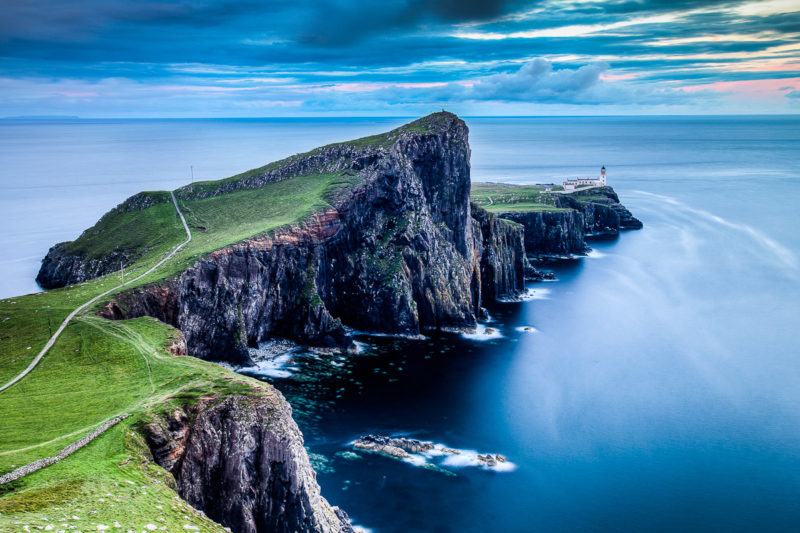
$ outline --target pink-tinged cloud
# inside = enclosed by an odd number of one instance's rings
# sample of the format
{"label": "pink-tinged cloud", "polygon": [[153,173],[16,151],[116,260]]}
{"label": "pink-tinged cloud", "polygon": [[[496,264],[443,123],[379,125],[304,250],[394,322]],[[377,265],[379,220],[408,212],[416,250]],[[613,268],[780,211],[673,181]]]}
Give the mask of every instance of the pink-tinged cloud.
{"label": "pink-tinged cloud", "polygon": [[93,91],[54,91],[49,94],[52,96],[63,96],[69,98],[87,98],[94,97],[98,96],[98,93]]}
{"label": "pink-tinged cloud", "polygon": [[599,79],[605,81],[614,81],[629,80],[638,78],[639,74],[634,73],[616,74],[604,73],[599,74]]}
{"label": "pink-tinged cloud", "polygon": [[356,82],[352,83],[340,83],[318,86],[306,87],[308,86],[291,86],[296,87],[302,92],[349,92],[353,93],[368,92],[392,88],[404,88],[408,89],[419,88],[429,88],[447,86],[446,82],[425,82],[399,83]]}
{"label": "pink-tinged cloud", "polygon": [[775,97],[776,93],[784,93],[788,91],[800,89],[800,78],[781,78],[777,79],[744,80],[734,81],[727,81],[704,84],[682,86],[677,89],[690,93],[705,91],[712,91],[722,93],[732,93],[743,96],[762,97]]}
{"label": "pink-tinged cloud", "polygon": [[183,92],[208,93],[222,93],[233,92],[250,91],[259,89],[261,87],[228,87],[212,86],[190,85],[158,85],[150,87],[145,87],[145,89],[152,91]]}

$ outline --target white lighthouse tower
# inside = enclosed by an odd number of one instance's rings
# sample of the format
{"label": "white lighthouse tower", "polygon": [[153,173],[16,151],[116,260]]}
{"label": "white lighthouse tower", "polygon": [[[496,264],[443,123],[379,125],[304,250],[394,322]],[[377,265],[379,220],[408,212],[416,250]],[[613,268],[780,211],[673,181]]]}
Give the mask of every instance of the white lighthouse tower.
{"label": "white lighthouse tower", "polygon": [[602,185],[606,185],[606,170],[605,166],[602,166],[601,171],[601,175],[600,180],[602,183]]}

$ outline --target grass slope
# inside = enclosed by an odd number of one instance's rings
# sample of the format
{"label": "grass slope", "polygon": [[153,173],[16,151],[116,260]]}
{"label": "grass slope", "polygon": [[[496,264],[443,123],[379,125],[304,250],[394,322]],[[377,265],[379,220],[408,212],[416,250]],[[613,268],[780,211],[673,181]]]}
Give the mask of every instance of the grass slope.
{"label": "grass slope", "polygon": [[161,191],[149,194],[162,197],[162,202],[144,210],[136,210],[125,213],[109,212],[91,228],[86,231],[77,239],[66,244],[67,252],[92,259],[101,259],[116,250],[130,251],[138,258],[147,260],[147,256],[155,257],[168,252],[174,247],[173,243],[182,241],[186,236],[168,193]]}
{"label": "grass slope", "polygon": [[[148,450],[136,428],[162,411],[212,395],[245,394],[274,395],[272,387],[205,361],[170,355],[165,348],[179,332],[149,317],[111,323],[87,311],[72,321],[37,367],[19,383],[0,394],[0,475],[42,457],[48,457],[119,413],[130,413],[128,418],[67,459],[0,488],[0,531],[23,531],[25,525],[41,529],[50,524],[57,530],[98,530],[102,526],[142,532],[149,523],[169,531],[182,531],[187,524],[203,531],[223,531],[220,527],[189,508],[170,488],[171,478],[164,470],[150,462]],[[303,176],[201,200],[180,201],[180,206],[193,232],[193,240],[173,258],[136,284],[153,282],[179,272],[206,253],[286,225],[298,223],[359,183],[359,178],[351,172]],[[4,384],[28,365],[64,318],[76,307],[122,281],[120,272],[72,286],[36,294],[0,300],[0,379]],[[138,259],[124,271],[128,279],[144,272],[185,238],[177,213],[163,191],[146,193],[150,208],[126,211],[128,203],[111,211],[76,240],[67,244],[67,251],[98,259],[115,250],[124,250]],[[382,135],[350,141],[351,145],[388,147],[405,131],[427,132],[447,115],[434,114]],[[280,165],[282,161],[228,179],[237,180]]]}
{"label": "grass slope", "polygon": [[443,111],[426,116],[392,130],[384,133],[343,142],[335,143],[319,147],[303,153],[297,154],[239,174],[221,180],[201,181],[191,184],[192,191],[201,193],[205,190],[213,190],[223,185],[240,181],[280,168],[300,159],[320,153],[334,146],[348,145],[359,148],[370,147],[389,149],[404,132],[412,132],[422,134],[432,133],[436,127],[440,125],[452,115]]}
{"label": "grass slope", "polygon": [[492,212],[539,211],[568,211],[569,209],[557,207],[554,205],[554,198],[552,194],[545,192],[545,186],[537,185],[517,185],[497,183],[473,183],[471,189],[471,201]]}
{"label": "grass slope", "polygon": [[[149,461],[146,446],[132,428],[173,405],[196,402],[201,396],[234,394],[272,394],[270,387],[207,362],[189,357],[171,356],[165,349],[178,331],[149,317],[114,323],[92,315],[84,315],[71,324],[32,374],[0,395],[0,474],[43,457],[50,456],[117,414],[128,413],[132,416],[65,460],[8,485],[0,486],[0,531],[20,530],[22,524],[41,525],[68,517],[67,523],[83,531],[118,522],[123,528],[141,531],[149,522],[172,531],[182,530],[185,524],[201,527],[203,531],[217,531],[222,529],[195,513],[169,489],[169,475]],[[0,314],[15,324],[13,340],[3,331],[0,365],[5,371],[21,346],[42,344],[48,336],[47,328],[39,323],[40,305],[54,298],[52,292],[0,301]]]}
{"label": "grass slope", "polygon": [[[224,247],[287,225],[300,223],[314,213],[329,208],[331,199],[358,184],[358,176],[346,171],[334,174],[313,174],[265,184],[261,188],[242,190],[198,200],[178,200],[194,238],[175,257],[135,284],[128,287],[150,283],[181,272],[202,256]],[[185,238],[185,234],[171,202],[158,204],[145,209],[125,212],[113,211],[104,216],[94,227],[67,245],[69,250],[87,257],[102,257],[116,249],[124,249],[139,258],[136,263],[127,267],[125,274],[129,279],[143,272],[147,266],[156,262]],[[109,281],[121,279],[119,273],[105,276]]]}

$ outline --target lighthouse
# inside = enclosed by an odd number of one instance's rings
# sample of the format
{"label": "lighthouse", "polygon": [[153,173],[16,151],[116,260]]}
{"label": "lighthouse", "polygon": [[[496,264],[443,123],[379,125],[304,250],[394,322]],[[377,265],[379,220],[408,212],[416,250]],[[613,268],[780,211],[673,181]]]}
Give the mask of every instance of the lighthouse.
{"label": "lighthouse", "polygon": [[601,171],[601,177],[600,179],[602,183],[602,185],[606,185],[606,170],[605,166],[602,166]]}

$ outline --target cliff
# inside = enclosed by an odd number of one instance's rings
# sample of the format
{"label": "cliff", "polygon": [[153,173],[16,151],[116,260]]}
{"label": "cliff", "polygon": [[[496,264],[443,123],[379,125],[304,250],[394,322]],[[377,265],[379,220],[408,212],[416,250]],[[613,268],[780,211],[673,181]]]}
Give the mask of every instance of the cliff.
{"label": "cliff", "polygon": [[584,240],[585,234],[585,216],[582,211],[570,209],[561,211],[523,211],[501,212],[498,216],[521,224],[524,228],[525,250],[533,256],[548,255],[557,256],[586,253],[589,249]]}
{"label": "cliff", "polygon": [[302,436],[291,416],[291,407],[276,390],[266,394],[252,396],[238,395],[220,399],[207,399],[197,404],[174,409],[163,413],[141,428],[155,461],[173,475],[178,494],[192,506],[203,511],[212,519],[238,533],[342,532],[347,533],[353,530],[345,513],[329,504],[322,496],[303,444]]}
{"label": "cliff", "polygon": [[537,273],[527,262],[526,253],[525,231],[522,225],[502,219],[475,204],[471,204],[471,212],[475,226],[474,233],[477,237],[474,249],[479,263],[480,289],[475,296],[479,304],[483,301],[492,301],[515,294],[524,285],[525,277]]}
{"label": "cliff", "polygon": [[36,277],[37,284],[46,289],[50,289],[87,281],[119,270],[123,266],[128,267],[150,253],[159,253],[173,240],[180,242],[181,227],[175,218],[169,192],[140,192],[106,213],[95,225],[87,229],[74,241],[58,243],[49,250]]}
{"label": "cliff", "polygon": [[[232,239],[189,262],[183,271],[153,283],[117,295],[102,311],[103,316],[118,319],[150,315],[175,326],[184,333],[189,354],[243,365],[249,361],[247,348],[273,337],[289,338],[310,345],[347,349],[353,346],[346,329],[416,336],[429,329],[462,329],[475,327],[482,305],[492,299],[513,296],[522,289],[526,262],[522,247],[522,227],[470,208],[470,178],[468,128],[457,116],[442,111],[382,135],[323,147],[223,181],[194,184],[175,191],[194,230],[213,238],[217,229],[198,213],[210,206],[230,218],[240,210],[230,206],[244,197],[260,206],[276,187],[306,184],[288,200],[307,197],[306,190],[323,191],[309,201],[309,214],[287,224],[240,239]],[[93,230],[112,238],[116,228],[129,225],[111,217]],[[163,204],[154,204],[135,212],[124,211],[126,217],[143,217]],[[62,255],[61,265],[83,264],[76,256]],[[85,272],[78,268],[42,268],[48,272]],[[93,251],[81,238],[70,247]],[[225,228],[225,235],[241,233],[238,228]],[[49,258],[46,264],[59,264],[59,259]]]}
{"label": "cliff", "polygon": [[643,226],[642,222],[635,218],[627,208],[621,204],[619,198],[611,186],[593,188],[583,191],[579,190],[570,194],[554,195],[556,204],[560,207],[573,209],[582,212],[584,220],[583,225],[584,231],[587,235],[598,234],[618,234],[621,230],[636,229],[641,229]]}
{"label": "cliff", "polygon": [[479,183],[473,185],[472,199],[501,218],[519,223],[524,227],[525,248],[528,254],[535,257],[546,256],[561,256],[586,253],[589,249],[584,237],[602,234],[616,234],[623,230],[640,229],[642,225],[619,200],[618,196],[610,186],[594,187],[566,194],[548,192],[544,186]]}

